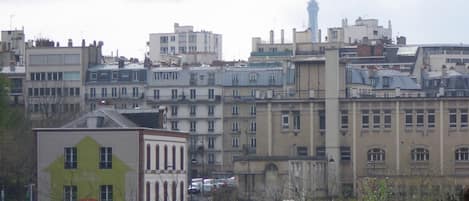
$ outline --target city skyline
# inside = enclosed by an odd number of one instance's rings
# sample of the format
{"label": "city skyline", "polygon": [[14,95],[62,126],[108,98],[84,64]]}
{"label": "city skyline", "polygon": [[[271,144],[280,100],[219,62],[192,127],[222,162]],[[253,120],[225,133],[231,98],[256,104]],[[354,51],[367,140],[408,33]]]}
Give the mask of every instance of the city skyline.
{"label": "city skyline", "polygon": [[[64,45],[68,38],[72,38],[75,45],[80,44],[83,37],[89,44],[94,40],[104,40],[103,54],[109,55],[119,49],[119,55],[141,58],[146,50],[146,43],[149,39],[149,33],[172,32],[174,22],[184,25],[193,25],[196,30],[206,30],[223,35],[223,56],[224,60],[247,59],[251,50],[251,37],[261,37],[266,40],[272,28],[275,32],[275,39],[279,40],[280,30],[285,28],[286,42],[291,41],[291,29],[304,30],[308,25],[307,0],[283,1],[272,1],[262,0],[254,2],[243,0],[234,2],[209,0],[196,1],[192,0],[141,0],[135,1],[125,0],[92,2],[88,0],[82,1],[69,0],[65,1],[49,0],[41,0],[37,1],[25,0],[13,1],[7,0],[0,4],[6,10],[0,16],[0,29],[5,30],[10,29],[10,20],[13,29],[25,27],[26,39],[36,39],[42,37],[49,38]],[[384,0],[380,1],[358,0],[343,2],[339,0],[318,0],[319,8],[319,27],[323,32],[323,40],[327,28],[340,26],[341,18],[347,18],[351,24],[359,17],[380,19],[380,25],[387,26],[387,21],[391,19],[393,26],[393,36],[402,35],[407,37],[410,44],[433,43],[469,43],[469,39],[463,36],[467,29],[464,25],[464,10],[469,4],[462,0],[451,0],[451,4],[443,4],[436,0],[424,1]],[[445,13],[445,18],[440,17],[434,13]]]}

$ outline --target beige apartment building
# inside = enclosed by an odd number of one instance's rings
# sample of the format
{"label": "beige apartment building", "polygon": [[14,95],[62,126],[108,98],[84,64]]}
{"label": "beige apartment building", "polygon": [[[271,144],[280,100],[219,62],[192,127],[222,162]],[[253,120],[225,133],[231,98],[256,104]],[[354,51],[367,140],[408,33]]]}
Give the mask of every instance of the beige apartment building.
{"label": "beige apartment building", "polygon": [[469,103],[467,97],[370,97],[346,98],[345,65],[338,58],[338,50],[326,51],[326,56],[295,60],[297,96],[289,97],[256,98],[256,121],[258,125],[256,134],[257,138],[256,154],[243,157],[235,157],[234,170],[238,176],[242,195],[251,197],[255,194],[259,200],[279,197],[285,199],[295,199],[298,195],[303,198],[328,196],[353,195],[361,188],[362,179],[368,177],[390,178],[396,195],[407,196],[423,195],[434,196],[461,189],[469,184],[469,139],[465,136],[468,132],[468,115]]}

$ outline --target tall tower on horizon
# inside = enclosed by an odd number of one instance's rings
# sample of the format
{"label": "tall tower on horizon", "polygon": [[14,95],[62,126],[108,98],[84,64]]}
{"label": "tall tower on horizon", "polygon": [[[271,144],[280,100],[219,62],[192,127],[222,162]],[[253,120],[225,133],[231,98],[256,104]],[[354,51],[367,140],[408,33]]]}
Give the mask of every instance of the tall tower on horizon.
{"label": "tall tower on horizon", "polygon": [[308,9],[307,7],[309,19],[309,28],[311,29],[312,33],[312,39],[311,37],[312,42],[318,42],[318,15],[319,7],[317,2],[315,1],[317,0],[310,0],[308,3]]}

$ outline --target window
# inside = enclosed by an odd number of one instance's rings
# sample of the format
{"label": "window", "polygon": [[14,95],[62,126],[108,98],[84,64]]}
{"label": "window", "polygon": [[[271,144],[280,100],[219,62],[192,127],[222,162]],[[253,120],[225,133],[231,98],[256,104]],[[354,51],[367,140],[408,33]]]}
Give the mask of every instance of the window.
{"label": "window", "polygon": [[112,148],[110,147],[101,147],[100,150],[100,168],[103,169],[112,169]]}
{"label": "window", "polygon": [[101,88],[101,97],[107,97],[107,88]]}
{"label": "window", "polygon": [[326,157],[326,153],[325,148],[326,147],[320,146],[316,148],[316,156],[319,157]]}
{"label": "window", "polygon": [[215,157],[214,153],[208,153],[208,163],[210,164],[214,164],[215,162]]}
{"label": "window", "polygon": [[153,97],[155,100],[159,100],[160,96],[160,90],[153,90]]}
{"label": "window", "polygon": [[160,194],[159,193],[159,183],[158,180],[155,184],[155,201],[159,201]]}
{"label": "window", "polygon": [[215,139],[215,137],[208,137],[208,148],[210,149],[214,149]]}
{"label": "window", "polygon": [[454,128],[456,127],[457,123],[456,109],[450,109],[449,112],[449,127]]}
{"label": "window", "polygon": [[208,108],[208,116],[213,116],[214,114],[214,110],[215,106],[213,105],[209,105]]}
{"label": "window", "polygon": [[233,89],[232,92],[232,96],[235,97],[239,97],[240,95],[239,94],[239,90],[237,89]]}
{"label": "window", "polygon": [[180,149],[180,170],[184,170],[184,163],[185,165],[184,160],[184,147],[181,146]]}
{"label": "window", "polygon": [[373,128],[380,128],[380,111],[378,110],[373,110]]}
{"label": "window", "polygon": [[250,132],[256,132],[257,128],[256,129],[257,125],[255,120],[252,120],[250,123]]}
{"label": "window", "polygon": [[343,129],[347,129],[348,127],[348,111],[344,110],[342,111],[341,112],[341,128]]}
{"label": "window", "polygon": [[196,105],[190,105],[189,108],[190,106],[190,111],[189,115],[191,116],[195,116],[196,114]]}
{"label": "window", "polygon": [[238,79],[238,75],[236,74],[232,74],[232,84],[234,85],[238,84],[239,80]]}
{"label": "window", "polygon": [[232,132],[238,132],[239,130],[239,125],[237,121],[233,121],[235,122],[232,122]]}
{"label": "window", "polygon": [[214,89],[208,89],[208,99],[214,99]]}
{"label": "window", "polygon": [[239,109],[238,104],[237,106],[236,104],[232,106],[232,115],[239,115]]}
{"label": "window", "polygon": [[392,122],[391,115],[391,111],[389,110],[384,110],[384,128],[391,128]]}
{"label": "window", "polygon": [[132,90],[133,97],[139,97],[139,88],[135,87],[133,87]]}
{"label": "window", "polygon": [[101,197],[100,201],[112,201],[113,199],[113,186],[111,185],[101,185],[100,190],[101,190],[100,193],[100,199]]}
{"label": "window", "polygon": [[171,108],[171,115],[173,116],[177,116],[178,112],[178,106],[176,105],[172,105]]}
{"label": "window", "polygon": [[133,74],[133,81],[138,81],[139,79],[138,72],[132,72]]}
{"label": "window", "polygon": [[434,128],[435,126],[435,110],[428,110],[427,117],[428,124],[428,128]]}
{"label": "window", "polygon": [[458,161],[468,161],[469,159],[469,148],[465,147],[461,148],[456,149],[455,154],[455,160]]}
{"label": "window", "polygon": [[178,97],[178,90],[176,89],[172,89],[171,92],[171,98],[173,99],[177,99]]}
{"label": "window", "polygon": [[250,110],[250,114],[253,116],[257,115],[256,114],[256,106],[254,103],[252,106],[251,104]]}
{"label": "window", "polygon": [[77,167],[77,148],[75,147],[66,147],[65,150],[65,155],[64,168],[67,169],[76,169]]}
{"label": "window", "polygon": [[151,169],[151,148],[149,144],[147,144],[146,151],[146,169],[149,170]]}
{"label": "window", "polygon": [[163,199],[164,201],[168,201],[168,184],[166,180],[163,185],[163,193],[164,191]]}
{"label": "window", "polygon": [[172,169],[175,170],[176,168],[176,146],[173,145],[172,148]]}
{"label": "window", "polygon": [[112,96],[113,97],[117,97],[117,88],[113,87],[111,90]]}
{"label": "window", "polygon": [[234,148],[238,148],[239,146],[239,137],[237,136],[233,136],[232,139],[232,147]]}
{"label": "window", "polygon": [[171,121],[171,130],[178,130],[178,121]]}
{"label": "window", "polygon": [[121,87],[121,95],[123,96],[127,96],[127,88],[123,87],[122,89]]}
{"label": "window", "polygon": [[209,120],[208,123],[208,132],[214,132],[214,121],[213,120]]}
{"label": "window", "polygon": [[350,161],[351,159],[351,151],[350,147],[340,147],[341,160],[344,161]]}
{"label": "window", "polygon": [[325,130],[326,125],[325,112],[324,110],[320,110],[319,113],[319,124],[320,130]]}
{"label": "window", "polygon": [[249,76],[249,81],[252,82],[256,82],[257,80],[257,73],[250,73]]}
{"label": "window", "polygon": [[468,110],[466,109],[461,109],[460,112],[460,123],[461,121],[460,126],[463,128],[467,128],[468,126]]}
{"label": "window", "polygon": [[304,146],[301,146],[297,147],[297,155],[300,156],[307,156],[308,154],[308,148]]}
{"label": "window", "polygon": [[77,201],[77,186],[71,185],[68,185],[64,186],[64,201]]}
{"label": "window", "polygon": [[256,90],[255,89],[251,89],[250,91],[251,97],[256,97]]}
{"label": "window", "polygon": [[184,201],[184,191],[185,193],[184,183],[182,180],[180,183],[180,201]]}
{"label": "window", "polygon": [[190,99],[193,99],[191,100],[196,99],[196,89],[190,89]]}
{"label": "window", "polygon": [[165,144],[164,149],[164,169],[167,170],[168,168],[168,148]]}
{"label": "window", "polygon": [[282,112],[281,121],[282,128],[285,129],[289,128],[289,116],[288,112]]}
{"label": "window", "polygon": [[257,142],[256,137],[251,137],[250,142],[250,147],[252,148],[256,148],[257,144]]}
{"label": "window", "polygon": [[412,116],[413,118],[412,110],[405,110],[405,127],[412,127],[413,125],[412,121],[413,122]]}
{"label": "window", "polygon": [[191,121],[190,124],[190,132],[196,132],[196,121]]}
{"label": "window", "polygon": [[367,110],[363,110],[362,113],[362,128],[369,128],[369,111]]}
{"label": "window", "polygon": [[113,71],[112,74],[112,80],[117,80],[118,78],[118,72],[117,71]]}
{"label": "window", "polygon": [[412,161],[428,161],[429,159],[429,150],[424,148],[413,148],[411,152],[411,157]]}
{"label": "window", "polygon": [[300,112],[298,111],[294,111],[293,114],[293,129],[298,130],[300,130],[301,126],[300,119],[301,119]]}
{"label": "window", "polygon": [[380,161],[384,161],[385,159],[385,151],[383,149],[377,148],[373,148],[375,149],[370,149],[367,154],[368,162]]}
{"label": "window", "polygon": [[155,150],[155,160],[156,170],[159,170],[160,168],[160,150],[159,145],[156,145]]}
{"label": "window", "polygon": [[91,72],[90,79],[90,80],[94,81],[97,80],[97,73],[95,72]]}
{"label": "window", "polygon": [[417,121],[416,123],[417,127],[423,127],[424,125],[424,111],[422,110],[417,110],[417,114],[416,118],[417,117],[416,121]]}

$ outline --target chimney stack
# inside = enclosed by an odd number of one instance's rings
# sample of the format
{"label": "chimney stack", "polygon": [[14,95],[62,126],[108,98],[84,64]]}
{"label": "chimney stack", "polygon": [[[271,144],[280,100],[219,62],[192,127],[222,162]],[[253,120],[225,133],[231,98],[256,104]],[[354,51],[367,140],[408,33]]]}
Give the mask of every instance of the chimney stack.
{"label": "chimney stack", "polygon": [[270,32],[270,44],[274,44],[274,32],[272,29]]}
{"label": "chimney stack", "polygon": [[284,29],[281,29],[281,44],[284,44]]}
{"label": "chimney stack", "polygon": [[58,42],[56,42],[56,47],[60,47],[60,43]]}
{"label": "chimney stack", "polygon": [[73,47],[73,43],[72,39],[68,39],[68,47]]}
{"label": "chimney stack", "polygon": [[82,39],[82,47],[86,47],[86,44],[85,39]]}
{"label": "chimney stack", "polygon": [[297,55],[296,54],[296,28],[293,28],[292,33],[293,31],[292,38],[292,43],[293,47],[292,48],[293,52],[293,56]]}
{"label": "chimney stack", "polygon": [[318,31],[318,42],[321,43],[322,41],[322,32],[320,28]]}

